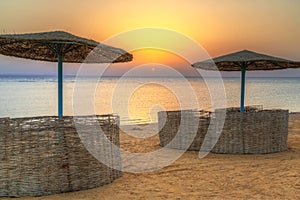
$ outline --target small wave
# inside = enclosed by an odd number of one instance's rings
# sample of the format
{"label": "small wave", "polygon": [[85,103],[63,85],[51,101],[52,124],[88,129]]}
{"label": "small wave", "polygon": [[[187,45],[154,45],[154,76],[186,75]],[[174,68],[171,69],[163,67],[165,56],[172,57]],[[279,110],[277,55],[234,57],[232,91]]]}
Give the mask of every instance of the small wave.
{"label": "small wave", "polygon": [[20,80],[18,81],[15,82],[39,82],[41,81],[29,80]]}

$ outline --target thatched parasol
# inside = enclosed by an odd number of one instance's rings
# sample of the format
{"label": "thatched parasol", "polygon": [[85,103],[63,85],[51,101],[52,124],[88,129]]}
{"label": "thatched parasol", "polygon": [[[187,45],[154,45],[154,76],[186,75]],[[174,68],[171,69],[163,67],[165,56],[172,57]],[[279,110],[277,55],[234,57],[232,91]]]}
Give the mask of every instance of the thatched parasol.
{"label": "thatched parasol", "polygon": [[[58,114],[61,118],[63,114],[63,96],[62,85],[63,79],[62,62],[73,63],[107,63],[126,62],[132,60],[132,55],[121,49],[102,44],[95,41],[79,37],[63,31],[56,31],[52,32],[48,32],[25,34],[12,34],[0,35],[0,54],[28,59],[54,62],[58,62]],[[88,59],[85,58],[89,55]]]}
{"label": "thatched parasol", "polygon": [[246,50],[233,53],[211,59],[210,59],[195,63],[192,66],[196,68],[199,68],[207,70],[233,71],[241,71],[241,98],[240,111],[244,113],[244,103],[245,81],[245,76],[246,70],[274,70],[290,68],[296,68],[300,67],[300,62],[296,62],[276,57],[271,56],[250,51]]}

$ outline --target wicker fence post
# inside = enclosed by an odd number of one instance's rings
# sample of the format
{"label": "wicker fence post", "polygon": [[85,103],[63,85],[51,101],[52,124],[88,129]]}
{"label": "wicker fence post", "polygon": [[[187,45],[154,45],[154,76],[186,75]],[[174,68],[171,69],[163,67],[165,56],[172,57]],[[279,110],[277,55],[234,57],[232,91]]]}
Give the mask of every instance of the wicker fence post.
{"label": "wicker fence post", "polygon": [[10,169],[9,163],[9,159],[8,150],[9,152],[8,145],[8,137],[10,134],[10,119],[8,118],[2,118],[4,119],[0,120],[0,153],[1,151],[0,158],[0,194],[4,194],[4,195],[8,196],[9,184],[9,178],[8,180],[9,172],[9,167]]}

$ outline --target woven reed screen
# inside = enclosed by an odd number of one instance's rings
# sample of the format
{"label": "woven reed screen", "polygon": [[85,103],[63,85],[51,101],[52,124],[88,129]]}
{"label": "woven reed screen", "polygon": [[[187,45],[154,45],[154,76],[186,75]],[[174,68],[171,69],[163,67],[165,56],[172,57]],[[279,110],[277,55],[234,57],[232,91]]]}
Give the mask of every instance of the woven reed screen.
{"label": "woven reed screen", "polygon": [[[121,176],[121,172],[111,168],[101,163],[88,152],[82,143],[76,130],[74,121],[72,117],[65,117],[61,118],[55,117],[36,117],[32,118],[20,118],[16,119],[2,118],[0,120],[0,197],[4,197],[39,196],[67,192],[94,188],[111,182],[115,179]],[[89,117],[79,117],[76,123],[84,125],[88,128],[87,124],[97,121],[108,139],[115,145],[119,146],[119,120],[118,116],[108,115],[103,116]],[[112,153],[112,146],[105,145],[96,137],[92,133],[93,130],[86,130],[82,137],[89,137],[90,134],[100,153],[105,155],[117,169],[121,169],[121,163],[120,154]]]}
{"label": "woven reed screen", "polygon": [[[186,149],[187,146],[189,150],[199,150],[202,143],[206,134],[210,121],[210,117],[211,113],[207,111],[199,110],[201,111],[188,110],[183,111],[169,111],[165,112],[165,111],[158,112],[158,122],[159,130],[160,145],[164,147],[164,146],[168,145],[169,148],[180,149]],[[191,130],[198,130],[194,138],[190,138],[194,136],[191,132],[190,134]],[[182,118],[186,124],[181,125]],[[191,145],[188,147],[189,144],[186,143],[192,141]]]}
{"label": "woven reed screen", "polygon": [[[288,126],[289,115],[288,110],[279,110],[276,109],[272,110],[254,110],[242,113],[228,110],[226,113],[225,121],[221,135],[218,141],[211,152],[217,153],[248,154],[255,154],[272,153],[279,152],[287,150]],[[215,113],[216,115],[220,114],[217,110]],[[216,122],[218,127],[218,122]]]}
{"label": "woven reed screen", "polygon": [[[288,110],[282,110],[278,109],[270,110],[263,110],[262,106],[247,106],[244,113],[240,113],[238,108],[227,108],[226,113],[225,122],[220,137],[211,152],[218,153],[243,154],[258,154],[279,152],[287,150],[288,124],[289,115]],[[176,149],[182,149],[185,139],[189,137],[190,133],[185,130],[179,130],[181,115],[181,111],[158,112],[160,145]],[[200,150],[208,129],[209,123],[214,123],[215,127],[219,127],[223,124],[220,123],[218,115],[222,115],[222,108],[206,115],[190,115],[191,118],[197,118],[199,122],[198,130],[196,135],[188,150]],[[207,142],[213,143],[214,138],[207,134]],[[174,140],[175,137],[179,132],[181,136],[179,140]],[[198,111],[204,113],[206,111]]]}

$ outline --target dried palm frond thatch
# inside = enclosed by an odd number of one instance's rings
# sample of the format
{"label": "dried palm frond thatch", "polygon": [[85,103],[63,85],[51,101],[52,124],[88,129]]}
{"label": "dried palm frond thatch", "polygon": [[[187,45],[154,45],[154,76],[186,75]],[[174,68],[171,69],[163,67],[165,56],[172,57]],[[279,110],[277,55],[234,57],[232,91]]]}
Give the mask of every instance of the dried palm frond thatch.
{"label": "dried palm frond thatch", "polygon": [[243,50],[238,52],[232,53],[218,57],[199,62],[193,64],[192,67],[199,68],[207,70],[211,70],[230,71],[241,71],[242,63],[245,63],[246,70],[274,70],[290,68],[295,68],[300,67],[300,62],[296,62],[289,60],[259,53],[247,50]]}
{"label": "dried palm frond thatch", "polygon": [[[28,59],[46,61],[57,62],[57,46],[60,45],[63,56],[63,62],[74,63],[80,63],[84,62],[93,63],[105,63],[126,62],[132,60],[132,55],[121,49],[102,44],[93,40],[82,38],[66,32],[60,31],[54,31],[52,32],[47,32],[23,34],[12,34],[0,35],[0,54]],[[86,59],[87,55],[89,57]]]}

